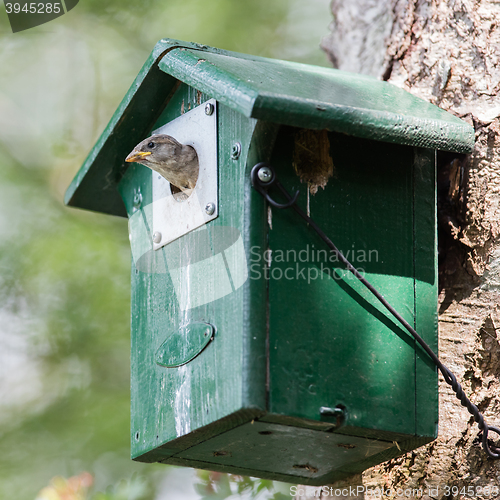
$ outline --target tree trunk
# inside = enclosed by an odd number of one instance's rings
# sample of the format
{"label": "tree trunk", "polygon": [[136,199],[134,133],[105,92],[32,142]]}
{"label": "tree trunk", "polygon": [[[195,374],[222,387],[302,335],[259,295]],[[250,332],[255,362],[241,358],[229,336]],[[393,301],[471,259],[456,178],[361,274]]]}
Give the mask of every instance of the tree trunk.
{"label": "tree trunk", "polygon": [[[500,347],[497,332],[500,327],[499,299],[500,293],[500,157],[500,100],[496,98],[500,84],[500,2],[493,0],[332,0],[332,33],[321,43],[332,62],[340,69],[370,74],[386,80],[460,117],[474,126],[476,134],[475,151],[467,157],[440,153],[438,160],[440,171],[438,214],[439,228],[440,289],[439,302],[439,354],[442,360],[455,374],[469,397],[479,407],[489,425],[500,426]],[[373,468],[343,484],[385,488],[393,491],[387,498],[398,498],[397,488],[422,488],[423,498],[499,498],[491,494],[480,494],[478,487],[499,486],[500,460],[488,459],[477,440],[479,429],[465,408],[461,406],[450,387],[440,378],[440,413],[439,436],[437,440],[402,457]],[[375,498],[364,493],[357,498]],[[495,441],[499,437],[492,433],[491,438]]]}

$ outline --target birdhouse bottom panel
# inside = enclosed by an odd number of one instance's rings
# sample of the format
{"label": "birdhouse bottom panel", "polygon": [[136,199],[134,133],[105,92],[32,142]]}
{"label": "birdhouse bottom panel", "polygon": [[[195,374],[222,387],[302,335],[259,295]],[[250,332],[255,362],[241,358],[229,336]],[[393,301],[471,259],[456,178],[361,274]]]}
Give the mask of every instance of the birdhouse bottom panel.
{"label": "birdhouse bottom panel", "polygon": [[161,462],[167,464],[187,466],[236,474],[250,475],[268,479],[312,485],[320,485],[332,482],[352,474],[360,472],[370,466],[400,454],[405,442],[400,443],[340,434],[324,431],[259,421],[251,421],[174,455]]}

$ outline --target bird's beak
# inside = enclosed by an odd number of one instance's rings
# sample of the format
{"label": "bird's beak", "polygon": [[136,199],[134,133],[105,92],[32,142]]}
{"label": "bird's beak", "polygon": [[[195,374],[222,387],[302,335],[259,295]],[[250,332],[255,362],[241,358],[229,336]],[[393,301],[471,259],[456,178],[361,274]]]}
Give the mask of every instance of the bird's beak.
{"label": "bird's beak", "polygon": [[151,152],[145,152],[133,150],[126,158],[125,161],[128,162],[137,162],[152,154]]}

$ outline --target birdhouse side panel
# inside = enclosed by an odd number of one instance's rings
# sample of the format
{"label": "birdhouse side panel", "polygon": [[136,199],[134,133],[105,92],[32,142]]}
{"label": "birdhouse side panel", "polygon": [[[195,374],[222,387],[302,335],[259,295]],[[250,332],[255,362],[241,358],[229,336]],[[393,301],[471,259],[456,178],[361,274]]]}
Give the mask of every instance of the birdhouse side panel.
{"label": "birdhouse side panel", "polygon": [[[273,209],[269,262],[270,326],[270,412],[315,420],[329,420],[320,413],[321,407],[345,409],[346,420],[342,432],[351,427],[353,433],[389,432],[399,436],[416,434],[416,383],[414,341],[363,286],[339,263],[335,256],[313,232],[298,220],[295,212]],[[272,161],[281,180],[291,192],[300,188],[299,204],[315,220],[341,251],[412,325],[418,314],[415,295],[414,148],[329,133],[324,139],[305,137],[300,129],[289,128],[280,133]],[[314,172],[322,162],[327,183],[323,189]],[[327,139],[332,165],[317,153]],[[426,380],[435,388],[435,374],[432,368]],[[429,241],[432,228],[427,225],[421,231]],[[432,268],[435,264],[432,253],[425,265]],[[432,218],[435,212],[430,203],[427,218]],[[434,339],[435,327],[427,335]]]}

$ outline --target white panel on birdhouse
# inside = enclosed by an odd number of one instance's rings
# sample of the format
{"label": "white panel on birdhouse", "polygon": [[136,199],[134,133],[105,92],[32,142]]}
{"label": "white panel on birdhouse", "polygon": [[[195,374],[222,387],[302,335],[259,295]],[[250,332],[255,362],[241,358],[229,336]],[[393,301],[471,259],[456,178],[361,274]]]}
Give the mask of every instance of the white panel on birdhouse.
{"label": "white panel on birdhouse", "polygon": [[153,240],[153,249],[156,250],[212,220],[218,217],[217,139],[217,104],[215,100],[211,99],[154,131],[153,134],[168,134],[182,144],[190,145],[196,150],[199,162],[199,171],[197,183],[192,193],[187,199],[183,192],[173,196],[170,183],[157,172],[153,172],[152,189],[153,196],[152,211],[153,226],[151,232]]}

